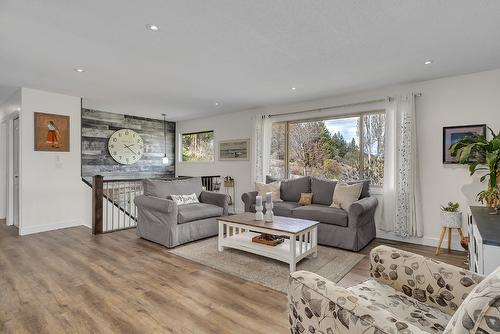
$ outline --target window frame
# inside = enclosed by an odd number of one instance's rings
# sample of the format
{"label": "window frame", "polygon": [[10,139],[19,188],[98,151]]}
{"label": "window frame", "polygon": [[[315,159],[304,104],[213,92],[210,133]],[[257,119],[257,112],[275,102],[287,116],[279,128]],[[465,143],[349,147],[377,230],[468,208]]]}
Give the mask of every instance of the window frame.
{"label": "window frame", "polygon": [[[294,124],[308,122],[321,121],[350,118],[357,117],[361,119],[365,116],[375,114],[385,114],[387,110],[383,109],[373,109],[375,110],[370,110],[353,113],[338,114],[330,116],[326,116],[284,121],[275,123],[285,123],[285,172],[286,178],[290,178],[289,169],[289,125]],[[359,155],[360,171],[364,171],[364,161],[363,154],[364,136],[362,135],[364,131],[364,122],[360,122],[359,130],[361,135],[359,139],[359,143],[360,151]],[[382,188],[384,185],[372,185],[371,183],[370,188]]]}
{"label": "window frame", "polygon": [[[179,135],[179,159],[178,159],[180,163],[200,163],[204,164],[209,163],[215,163],[216,159],[215,155],[216,151],[215,146],[215,130],[204,130],[200,131],[197,131],[181,133]],[[212,160],[190,160],[184,161],[182,151],[183,153],[183,136],[188,135],[193,135],[209,133],[213,133],[213,148],[214,152]]]}

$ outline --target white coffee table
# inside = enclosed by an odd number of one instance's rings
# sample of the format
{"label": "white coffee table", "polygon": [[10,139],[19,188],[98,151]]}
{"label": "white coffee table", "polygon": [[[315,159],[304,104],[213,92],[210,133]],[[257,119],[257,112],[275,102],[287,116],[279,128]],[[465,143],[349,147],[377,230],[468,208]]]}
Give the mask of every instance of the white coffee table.
{"label": "white coffee table", "polygon": [[[279,216],[274,216],[273,223],[266,223],[263,221],[255,221],[255,213],[242,213],[218,218],[219,233],[218,234],[218,250],[222,252],[225,247],[237,249],[248,252],[275,259],[290,264],[290,272],[296,271],[296,264],[304,258],[310,255],[317,257],[317,227],[320,222]],[[280,235],[288,237],[283,243],[273,246],[252,242],[252,238],[263,233],[274,235]]]}

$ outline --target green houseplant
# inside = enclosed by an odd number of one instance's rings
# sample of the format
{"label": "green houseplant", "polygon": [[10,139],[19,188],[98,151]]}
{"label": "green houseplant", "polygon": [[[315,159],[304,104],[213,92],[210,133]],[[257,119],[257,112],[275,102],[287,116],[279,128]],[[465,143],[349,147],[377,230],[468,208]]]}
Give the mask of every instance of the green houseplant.
{"label": "green houseplant", "polygon": [[484,135],[476,133],[461,139],[450,147],[451,154],[456,157],[459,163],[469,166],[470,176],[477,172],[484,173],[480,179],[481,183],[488,179],[488,188],[478,193],[477,198],[481,203],[485,203],[489,206],[494,207],[500,203],[500,192],[499,188],[500,182],[500,131],[497,135],[492,129],[488,127],[493,139],[488,140]]}
{"label": "green houseplant", "polygon": [[446,206],[441,206],[442,211],[447,212],[458,212],[459,207],[459,203],[455,202],[448,202],[448,205]]}

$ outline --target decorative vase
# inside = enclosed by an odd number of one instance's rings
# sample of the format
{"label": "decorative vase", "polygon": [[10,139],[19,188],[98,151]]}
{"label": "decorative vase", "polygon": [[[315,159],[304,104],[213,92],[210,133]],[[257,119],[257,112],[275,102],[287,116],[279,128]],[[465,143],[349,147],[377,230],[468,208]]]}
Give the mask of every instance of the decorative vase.
{"label": "decorative vase", "polygon": [[487,207],[494,208],[500,205],[500,199],[494,198],[495,197],[490,197],[490,198],[485,200],[486,204]]}
{"label": "decorative vase", "polygon": [[255,219],[256,221],[260,221],[264,220],[263,208],[262,204],[261,206],[256,206],[255,208],[256,212],[255,215]]}
{"label": "decorative vase", "polygon": [[467,250],[468,252],[469,247],[469,243],[470,241],[469,237],[465,237],[460,240],[461,247],[462,246],[466,252]]}
{"label": "decorative vase", "polygon": [[461,228],[462,222],[462,212],[455,212],[441,211],[441,219],[442,225],[443,227],[452,228]]}
{"label": "decorative vase", "polygon": [[266,223],[267,221],[268,223],[273,221],[273,216],[274,218],[273,211],[273,204],[272,202],[270,203],[266,203],[266,211],[264,219]]}
{"label": "decorative vase", "polygon": [[499,204],[500,206],[500,200],[498,199],[493,199],[488,203],[491,208],[496,208]]}

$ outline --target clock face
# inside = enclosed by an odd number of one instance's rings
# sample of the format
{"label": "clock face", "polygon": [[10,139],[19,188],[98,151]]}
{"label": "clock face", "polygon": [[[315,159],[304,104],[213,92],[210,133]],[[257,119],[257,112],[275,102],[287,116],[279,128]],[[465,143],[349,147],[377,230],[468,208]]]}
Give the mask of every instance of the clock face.
{"label": "clock face", "polygon": [[144,143],[142,138],[135,131],[128,129],[122,129],[113,133],[109,139],[108,144],[108,149],[111,155],[115,161],[121,164],[132,164],[140,160],[144,153]]}

